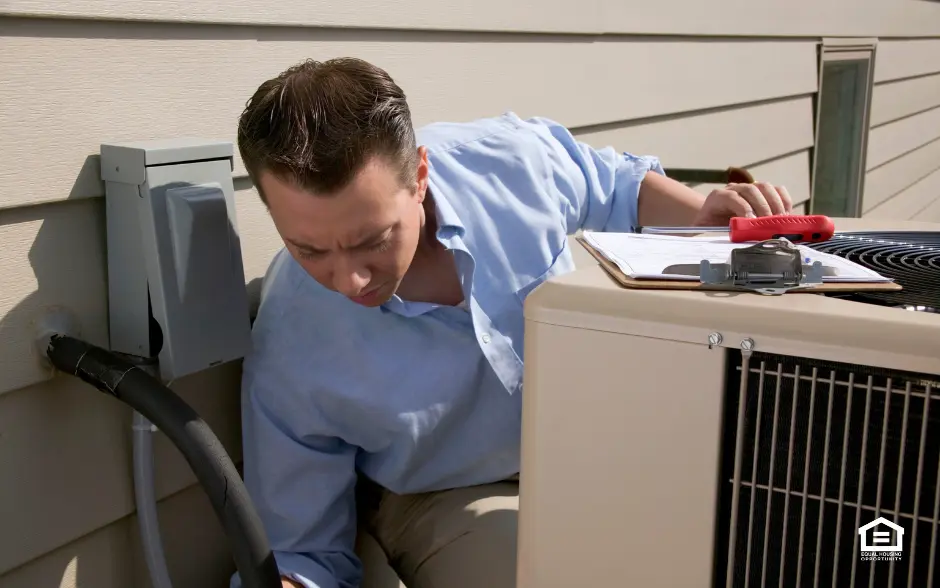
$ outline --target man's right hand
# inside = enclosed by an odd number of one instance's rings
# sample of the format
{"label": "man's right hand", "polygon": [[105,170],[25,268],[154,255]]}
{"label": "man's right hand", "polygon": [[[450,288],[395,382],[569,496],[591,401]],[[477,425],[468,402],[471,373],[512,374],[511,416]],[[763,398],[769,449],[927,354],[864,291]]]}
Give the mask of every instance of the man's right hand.
{"label": "man's right hand", "polygon": [[281,587],[284,588],[305,588],[300,584],[295,582],[289,579],[281,577],[282,582]]}

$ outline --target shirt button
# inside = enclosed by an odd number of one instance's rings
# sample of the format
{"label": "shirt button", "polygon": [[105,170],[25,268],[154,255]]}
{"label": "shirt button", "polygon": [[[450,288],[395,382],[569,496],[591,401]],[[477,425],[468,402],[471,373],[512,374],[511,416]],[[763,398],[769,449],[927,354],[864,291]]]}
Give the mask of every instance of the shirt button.
{"label": "shirt button", "polygon": [[483,334],[481,338],[482,342],[485,344],[486,344],[490,343],[491,339],[491,338],[489,334]]}

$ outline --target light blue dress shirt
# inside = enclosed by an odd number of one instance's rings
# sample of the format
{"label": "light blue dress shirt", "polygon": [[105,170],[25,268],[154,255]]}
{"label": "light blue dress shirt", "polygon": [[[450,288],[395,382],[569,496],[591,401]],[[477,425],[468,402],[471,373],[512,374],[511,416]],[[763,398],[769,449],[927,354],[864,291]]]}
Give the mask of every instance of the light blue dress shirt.
{"label": "light blue dress shirt", "polygon": [[[284,249],[276,255],[265,277],[261,304],[253,329],[253,349],[244,362],[242,403],[245,482],[262,519],[281,571],[309,588],[357,588],[362,567],[353,550],[356,535],[354,486],[359,472],[395,493],[422,492],[498,481],[519,473],[523,355],[523,302],[527,294],[549,277],[574,269],[567,236],[579,230],[628,231],[636,224],[639,185],[647,171],[664,172],[657,159],[584,146],[566,128],[543,118],[524,120],[509,112],[503,116],[464,123],[436,123],[418,130],[419,144],[427,146],[430,165],[429,189],[436,205],[439,241],[454,253],[468,309],[407,301],[396,297],[380,308],[364,308],[318,285]],[[231,586],[241,585],[236,573]]]}

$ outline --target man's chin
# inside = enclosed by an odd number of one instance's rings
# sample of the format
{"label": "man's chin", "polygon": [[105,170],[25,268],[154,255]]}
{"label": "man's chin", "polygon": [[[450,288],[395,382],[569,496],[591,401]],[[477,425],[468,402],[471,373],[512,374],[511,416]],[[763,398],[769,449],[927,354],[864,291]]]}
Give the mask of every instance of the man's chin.
{"label": "man's chin", "polygon": [[391,297],[386,296],[372,300],[368,300],[362,301],[352,298],[349,299],[356,304],[368,308],[373,308],[378,307],[386,303]]}

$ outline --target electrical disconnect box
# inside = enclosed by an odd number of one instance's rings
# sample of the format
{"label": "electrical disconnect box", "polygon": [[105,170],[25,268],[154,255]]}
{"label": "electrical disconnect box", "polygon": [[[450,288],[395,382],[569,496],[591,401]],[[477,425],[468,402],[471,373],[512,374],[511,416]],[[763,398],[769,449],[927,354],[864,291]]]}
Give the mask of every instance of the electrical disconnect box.
{"label": "electrical disconnect box", "polygon": [[250,344],[250,313],[234,204],[233,169],[233,144],[191,139],[105,144],[101,146],[101,178],[105,181],[109,294],[110,346],[113,351],[145,357],[158,357],[161,377],[165,382],[243,357]]}

